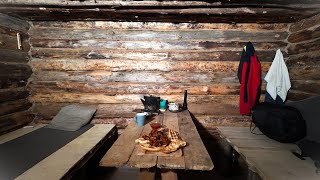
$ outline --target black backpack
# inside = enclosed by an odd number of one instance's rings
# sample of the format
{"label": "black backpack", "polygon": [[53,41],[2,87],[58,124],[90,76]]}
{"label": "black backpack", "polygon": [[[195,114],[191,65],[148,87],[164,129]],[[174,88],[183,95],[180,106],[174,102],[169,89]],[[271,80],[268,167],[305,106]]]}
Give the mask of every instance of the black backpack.
{"label": "black backpack", "polygon": [[270,138],[283,143],[292,143],[302,139],[306,136],[306,123],[298,109],[290,106],[283,105],[263,102],[264,103],[259,104],[253,109],[252,118],[253,123],[256,125],[263,134]]}

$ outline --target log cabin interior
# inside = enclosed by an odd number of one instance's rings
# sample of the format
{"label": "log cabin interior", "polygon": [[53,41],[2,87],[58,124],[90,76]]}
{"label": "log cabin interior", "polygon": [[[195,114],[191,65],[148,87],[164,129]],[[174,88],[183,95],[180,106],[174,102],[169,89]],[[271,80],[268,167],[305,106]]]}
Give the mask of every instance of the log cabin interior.
{"label": "log cabin interior", "polygon": [[[277,49],[281,50],[290,75],[291,87],[287,96],[287,101],[302,100],[320,94],[320,0],[259,0],[179,1],[161,1],[151,0],[147,1],[75,0],[1,0],[0,5],[0,131],[1,136],[30,124],[48,124],[62,107],[72,104],[94,105],[97,110],[91,122],[95,124],[115,124],[120,136],[137,112],[133,110],[145,108],[139,99],[145,95],[159,96],[171,102],[183,103],[184,90],[188,91],[188,108],[199,133],[218,170],[220,148],[216,148],[220,141],[216,126],[246,127],[250,126],[251,116],[244,116],[239,113],[239,99],[240,85],[237,75],[242,50],[248,41],[252,42],[261,64],[262,91],[260,101],[264,101],[267,82],[263,80],[274,58]],[[218,174],[216,170],[204,174]],[[187,178],[180,174],[179,179]]]}

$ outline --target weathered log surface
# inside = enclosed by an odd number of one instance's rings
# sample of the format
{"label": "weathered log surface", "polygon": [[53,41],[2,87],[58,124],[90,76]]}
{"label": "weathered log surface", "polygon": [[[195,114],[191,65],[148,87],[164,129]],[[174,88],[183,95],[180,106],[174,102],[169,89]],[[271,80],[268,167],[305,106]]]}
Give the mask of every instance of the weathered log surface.
{"label": "weathered log surface", "polygon": [[83,82],[61,81],[33,81],[28,84],[28,88],[33,92],[33,94],[39,93],[43,93],[66,92],[64,91],[73,92],[95,93],[112,94],[158,94],[156,93],[165,94],[178,94],[180,95],[184,93],[184,89],[188,89],[188,94],[203,95],[235,95],[239,94],[240,83],[228,83],[218,84],[214,83],[210,84],[206,83],[154,83],[118,82],[111,82],[103,83],[99,81],[95,82]]}
{"label": "weathered log surface", "polygon": [[320,14],[318,14],[314,16],[306,19],[304,19],[296,23],[293,23],[290,27],[289,31],[291,32],[295,32],[307,29],[312,27],[315,26],[319,25],[320,18]]}
{"label": "weathered log surface", "polygon": [[2,116],[0,116],[0,135],[1,135],[19,128],[33,121],[34,115],[29,112],[25,111],[21,111],[23,112],[18,112]]}
{"label": "weathered log surface", "polygon": [[105,29],[136,30],[170,30],[192,30],[196,29],[201,30],[230,30],[228,29],[235,30],[243,30],[256,32],[257,31],[266,31],[268,30],[272,32],[274,30],[287,32],[288,27],[288,23],[273,23],[269,24],[245,23],[232,24],[218,23],[170,23],[148,22],[122,22],[100,21],[70,21],[66,22],[56,21],[33,21],[33,28],[41,28],[45,27],[50,28],[62,28],[60,27],[68,28],[91,29]]}
{"label": "weathered log surface", "polygon": [[[220,83],[234,83],[239,82],[237,76],[237,72],[229,70],[226,72],[198,72],[176,71],[169,72],[157,71],[136,71],[114,72],[108,71],[99,70],[95,71],[64,71],[66,72],[58,71],[35,71],[32,76],[33,81],[70,81],[91,82],[93,83],[98,82],[102,83],[115,82],[130,82],[134,83],[138,82],[151,83],[166,83],[170,82],[185,83],[210,83],[210,82],[219,84]],[[262,72],[262,77],[265,77],[265,72]]]}
{"label": "weathered log surface", "polygon": [[19,50],[17,50],[1,49],[1,46],[0,49],[0,54],[1,60],[0,58],[0,63],[2,62],[6,62],[11,63],[9,62],[20,63],[25,63],[25,64],[29,61],[30,57],[29,58],[28,52],[24,52]]}
{"label": "weathered log surface", "polygon": [[[173,23],[110,22],[106,21],[66,22],[48,22],[36,21],[31,30],[31,49],[32,59],[30,63],[34,72],[28,85],[32,95],[29,99],[35,104],[32,111],[36,116],[38,122],[49,122],[63,106],[74,103],[89,104],[98,107],[93,123],[116,123],[119,127],[124,128],[134,115],[133,110],[143,108],[140,98],[144,95],[152,94],[168,100],[182,103],[184,90],[188,90],[188,106],[190,111],[201,118],[217,116],[221,119],[211,123],[231,123],[231,118],[222,121],[223,117],[236,117],[235,125],[247,124],[247,120],[239,117],[239,82],[237,76],[238,67],[243,47],[249,39],[253,42],[262,66],[262,78],[264,77],[274,57],[275,50],[279,48],[285,51],[288,25],[282,24],[245,24]],[[263,93],[265,90],[265,83],[263,82]]]}
{"label": "weathered log surface", "polygon": [[[57,2],[53,3],[37,2],[32,1],[28,3],[19,2],[22,4],[4,2],[0,8],[2,12],[10,15],[23,17],[28,20],[42,20],[46,21],[59,20],[65,21],[78,20],[104,20],[113,21],[160,22],[172,22],[176,23],[187,22],[201,22],[246,23],[252,23],[293,22],[319,13],[320,4],[316,2],[312,4],[300,3],[294,3],[288,2],[280,4],[271,2],[232,2],[213,2],[213,3],[192,1],[175,2],[165,1],[166,2],[144,1],[139,2],[133,1],[126,2],[118,1],[104,1],[91,3],[71,1],[59,2],[57,7]],[[41,6],[40,8],[36,5]]]}
{"label": "weathered log surface", "polygon": [[312,41],[304,42],[303,43],[291,44],[290,45],[288,48],[288,53],[291,54],[298,54],[308,52],[312,53],[312,51],[319,51],[320,47],[320,38],[316,39],[312,39]]}
{"label": "weathered log surface", "polygon": [[16,18],[0,13],[0,26],[3,27],[13,29],[22,32],[26,33],[29,29],[30,28],[30,24],[27,21]]}
{"label": "weathered log surface", "polygon": [[[26,111],[33,105],[26,99],[29,95],[29,91],[24,87],[27,83],[28,79],[32,73],[31,67],[27,64],[30,58],[28,52],[30,48],[28,31],[31,25],[26,21],[5,15],[0,13],[0,87],[0,135],[20,127],[33,120],[33,115]],[[17,40],[17,33],[20,33],[22,49],[18,49]]]}
{"label": "weathered log surface", "polygon": [[32,103],[31,103],[26,99],[19,99],[21,100],[11,101],[10,101],[3,103],[0,104],[0,116],[16,112],[28,110],[31,107]]}
{"label": "weathered log surface", "polygon": [[293,80],[295,81],[291,81],[292,89],[294,89],[309,93],[319,94],[320,92],[320,80]]}
{"label": "weathered log surface", "polygon": [[[74,71],[92,71],[96,70],[115,71],[166,71],[164,72],[173,71],[180,71],[203,72],[222,72],[227,71],[236,72],[238,68],[239,62],[232,62],[224,61],[222,62],[210,61],[153,61],[121,60],[104,60],[98,59],[94,60],[66,59],[33,59],[30,64],[31,64],[33,71],[47,70]],[[261,67],[263,72],[266,72],[269,68],[271,63],[267,62],[261,62]]]}
{"label": "weathered log surface", "polygon": [[259,32],[245,31],[233,30],[229,29],[228,31],[214,30],[180,30],[176,31],[174,30],[166,31],[144,30],[145,31],[137,30],[129,30],[87,29],[77,29],[73,30],[69,28],[32,28],[29,35],[36,39],[40,38],[47,39],[74,39],[78,40],[97,39],[101,39],[109,41],[111,40],[116,41],[148,41],[152,40],[157,41],[172,41],[176,40],[183,41],[193,39],[201,40],[226,41],[250,41],[254,40],[262,42],[266,40],[271,42],[285,39],[287,36],[287,32],[277,32],[269,31]]}
{"label": "weathered log surface", "polygon": [[312,96],[319,95],[320,81],[319,83],[320,77],[320,39],[320,14],[312,17],[293,24],[291,25],[290,30],[291,32],[288,38],[289,43],[288,46],[288,51],[289,57],[286,63],[288,67],[291,79],[293,79],[292,83],[292,87],[288,94],[288,98],[292,100],[298,100],[306,98]]}
{"label": "weathered log surface", "polygon": [[[17,39],[16,35],[12,36],[7,35],[3,34],[0,34],[0,49],[7,49],[5,50],[13,49],[17,49]],[[22,39],[22,50],[28,52],[30,49],[30,45],[28,41],[28,39],[25,39],[22,35],[20,36]]]}
{"label": "weathered log surface", "polygon": [[1,68],[0,77],[0,88],[18,87],[26,85],[28,79],[32,73],[30,66],[24,63],[4,63],[0,62],[0,70]]}
{"label": "weathered log surface", "polygon": [[1,89],[0,90],[0,103],[2,102],[13,101],[18,99],[22,99],[27,97],[29,96],[29,92],[24,88],[26,87],[20,87],[18,88]]}
{"label": "weathered log surface", "polygon": [[[183,61],[236,61],[238,62],[241,56],[241,44],[236,47],[235,46],[231,49],[227,47],[223,47],[224,50],[217,51],[218,48],[214,48],[209,51],[205,50],[182,50],[178,51],[166,50],[167,51],[159,50],[153,50],[152,52],[149,50],[136,50],[132,51],[115,49],[117,50],[110,50],[87,47],[85,49],[81,48],[72,49],[70,48],[33,48],[31,52],[33,58],[50,58],[50,59],[54,58],[62,59],[60,58],[75,59],[95,59],[118,60],[160,60]],[[267,50],[273,47],[268,45],[262,47],[266,48],[264,49],[260,48],[257,53],[259,60],[265,62],[269,62],[273,61],[274,53],[275,55],[274,49],[270,50]],[[287,54],[283,51],[283,53],[286,58]],[[282,44],[284,42],[279,42]]]}
{"label": "weathered log surface", "polygon": [[304,30],[294,33],[290,34],[288,38],[288,41],[291,43],[298,43],[304,41],[310,40],[318,38],[320,38],[320,25],[316,26],[318,27],[312,27],[312,29],[308,29]]}

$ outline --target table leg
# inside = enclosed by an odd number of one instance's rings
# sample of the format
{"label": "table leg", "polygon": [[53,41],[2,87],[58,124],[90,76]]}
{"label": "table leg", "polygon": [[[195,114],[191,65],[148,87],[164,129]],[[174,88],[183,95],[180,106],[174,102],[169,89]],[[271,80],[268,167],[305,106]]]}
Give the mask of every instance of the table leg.
{"label": "table leg", "polygon": [[140,169],[139,178],[139,180],[154,180],[155,178],[155,172],[156,174],[155,168],[151,168],[149,169]]}
{"label": "table leg", "polygon": [[177,173],[173,170],[162,169],[161,172],[161,176],[162,180],[178,180],[178,178]]}

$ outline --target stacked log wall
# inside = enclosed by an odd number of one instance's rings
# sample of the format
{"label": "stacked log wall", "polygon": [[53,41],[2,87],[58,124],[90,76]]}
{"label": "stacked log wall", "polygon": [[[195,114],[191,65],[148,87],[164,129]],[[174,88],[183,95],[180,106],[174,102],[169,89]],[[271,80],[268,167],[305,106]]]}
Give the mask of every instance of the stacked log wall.
{"label": "stacked log wall", "polygon": [[[0,70],[1,68],[0,75],[0,135],[20,127],[32,121],[34,116],[28,111],[32,104],[27,98],[29,96],[29,92],[26,88],[26,86],[28,79],[33,72],[28,64],[30,57],[28,53],[30,49],[28,30],[30,26],[28,22],[2,14],[0,12]],[[17,40],[17,33],[20,33],[22,41],[22,49],[18,49]]]}
{"label": "stacked log wall", "polygon": [[[290,96],[297,100],[302,99],[320,94],[320,14],[303,20],[298,22],[291,25],[289,29],[288,44],[288,49],[289,58],[286,63],[289,69],[290,78],[292,76],[296,77],[292,82],[292,87],[289,93]],[[305,96],[296,97],[290,94],[291,92],[302,94]]]}
{"label": "stacked log wall", "polygon": [[224,125],[241,126],[248,125],[251,118],[239,115],[239,83],[237,77],[238,66],[243,46],[249,41],[253,42],[262,65],[263,77],[269,68],[278,47],[284,51],[287,45],[288,24],[250,24],[198,23],[156,23],[89,21],[51,22],[34,21],[30,31],[32,48],[31,47],[32,58],[31,65],[34,72],[30,81],[29,87],[32,93],[31,100],[35,105],[33,111],[36,115],[39,122],[49,122],[62,106],[72,103],[92,104],[96,105],[98,110],[93,121],[97,123],[116,123],[119,128],[124,128],[134,115],[133,109],[143,108],[140,97],[152,94],[168,100],[182,103],[184,90],[188,90],[188,108],[205,128],[212,128],[217,125]]}

